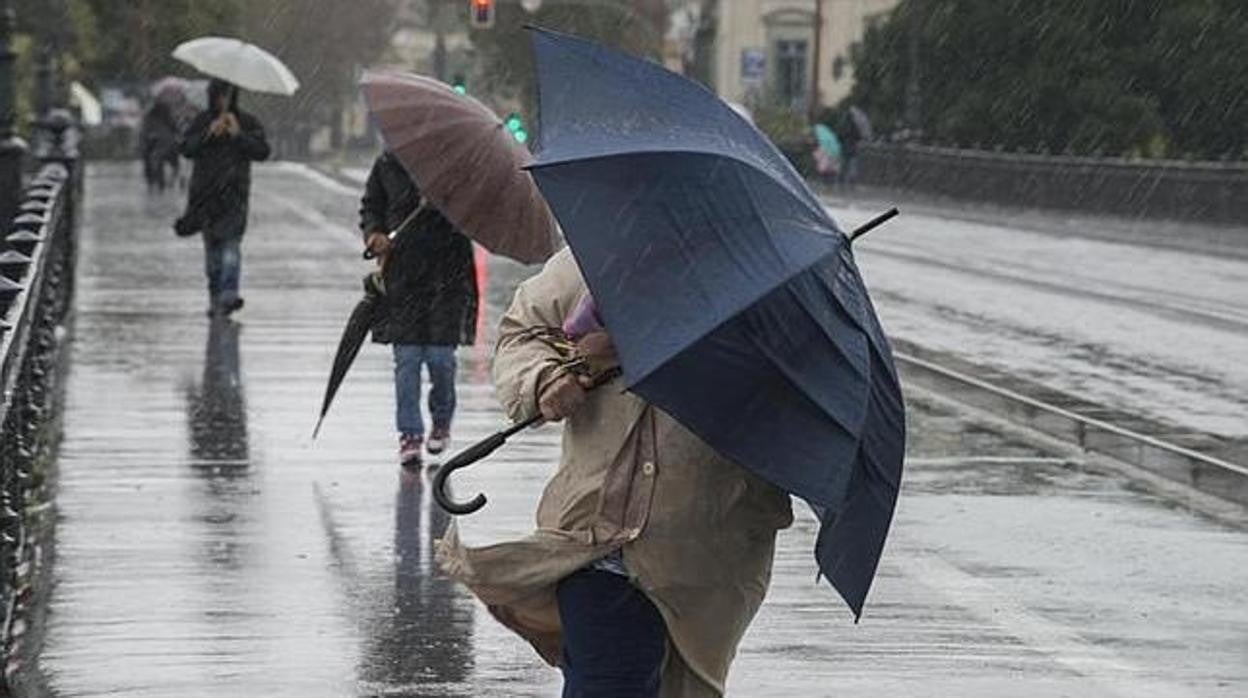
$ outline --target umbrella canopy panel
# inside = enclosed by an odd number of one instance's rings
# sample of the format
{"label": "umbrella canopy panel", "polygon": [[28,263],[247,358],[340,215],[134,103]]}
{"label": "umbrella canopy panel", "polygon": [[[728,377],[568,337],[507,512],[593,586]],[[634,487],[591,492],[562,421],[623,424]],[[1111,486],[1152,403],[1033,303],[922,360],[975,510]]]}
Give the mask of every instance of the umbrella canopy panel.
{"label": "umbrella canopy panel", "polygon": [[814,124],[814,131],[819,147],[830,157],[837,158],[841,157],[842,149],[839,139],[831,128],[824,124]]}
{"label": "umbrella canopy panel", "polygon": [[611,328],[629,384],[635,385],[673,356],[844,243],[844,236],[829,231],[823,218],[814,215],[772,179],[738,160],[705,154],[672,152],[635,154],[535,166],[533,172],[562,223],[607,326]]}
{"label": "umbrella canopy panel", "polygon": [[97,126],[103,124],[103,108],[97,97],[85,86],[81,82],[73,81],[70,86],[70,98],[72,103],[79,108],[84,126]]}
{"label": "umbrella canopy panel", "polygon": [[460,230],[493,252],[530,264],[544,261],[562,246],[555,220],[530,174],[523,169],[532,161],[529,151],[509,134],[500,118],[473,97],[460,94],[439,81],[411,74],[368,71],[360,83],[372,115],[390,151],[397,156],[425,196]]}
{"label": "umbrella canopy panel", "polygon": [[838,228],[785,156],[760,131],[711,91],[654,63],[621,55],[604,58],[608,53],[595,43],[547,31],[535,29],[532,33],[538,65],[540,118],[539,161],[543,164],[623,153],[650,152],[701,152],[738,160],[767,175],[788,192],[831,232]]}
{"label": "umbrella canopy panel", "polygon": [[237,39],[222,37],[203,37],[179,44],[172,53],[173,57],[195,68],[205,74],[231,83],[245,89],[288,96],[293,95],[299,87],[299,81],[280,59],[259,47]]}

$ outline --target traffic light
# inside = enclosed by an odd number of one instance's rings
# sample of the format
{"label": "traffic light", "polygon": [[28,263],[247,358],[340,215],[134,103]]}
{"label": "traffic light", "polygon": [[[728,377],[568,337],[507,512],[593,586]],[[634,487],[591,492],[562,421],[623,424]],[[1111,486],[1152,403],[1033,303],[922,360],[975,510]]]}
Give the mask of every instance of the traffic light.
{"label": "traffic light", "polygon": [[470,18],[471,26],[478,29],[488,29],[494,26],[495,12],[495,0],[469,0],[470,4]]}
{"label": "traffic light", "polygon": [[467,94],[466,79],[462,74],[456,74],[452,79],[451,85],[453,90],[459,94]]}
{"label": "traffic light", "polygon": [[526,143],[529,137],[522,118],[517,112],[512,112],[505,118],[504,123],[506,128],[516,141],[522,144]]}

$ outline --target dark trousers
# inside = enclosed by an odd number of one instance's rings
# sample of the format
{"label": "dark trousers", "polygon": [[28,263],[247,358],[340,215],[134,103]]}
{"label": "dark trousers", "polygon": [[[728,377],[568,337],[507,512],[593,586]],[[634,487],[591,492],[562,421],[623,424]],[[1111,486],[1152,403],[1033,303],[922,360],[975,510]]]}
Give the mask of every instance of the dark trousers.
{"label": "dark trousers", "polygon": [[205,251],[205,271],[208,283],[210,306],[213,310],[228,306],[238,298],[241,269],[240,237],[232,237],[221,239],[213,238],[205,234],[203,238]]}
{"label": "dark trousers", "polygon": [[661,615],[649,599],[623,576],[599,570],[588,569],[577,572],[558,583],[557,594],[564,639],[562,666],[564,681],[563,698],[650,698],[659,696],[660,678],[667,650],[666,628]]}
{"label": "dark trousers", "polygon": [[425,428],[420,406],[422,366],[427,366],[431,385],[428,395],[428,403],[434,429],[449,429],[456,405],[456,359],[454,346],[397,344],[393,345],[395,368],[396,411],[396,428],[401,435],[424,436]]}

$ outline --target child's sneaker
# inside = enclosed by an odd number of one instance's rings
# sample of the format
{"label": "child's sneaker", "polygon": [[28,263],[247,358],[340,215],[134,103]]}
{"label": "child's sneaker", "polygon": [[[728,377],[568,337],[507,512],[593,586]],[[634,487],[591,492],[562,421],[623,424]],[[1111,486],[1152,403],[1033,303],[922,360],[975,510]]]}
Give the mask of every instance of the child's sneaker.
{"label": "child's sneaker", "polygon": [[417,435],[401,434],[400,437],[399,455],[400,465],[405,468],[420,468],[422,459],[421,455],[422,441],[422,437]]}
{"label": "child's sneaker", "polygon": [[428,452],[432,455],[436,455],[442,453],[448,447],[451,437],[449,427],[445,426],[441,427],[435,426],[430,434],[427,444]]}

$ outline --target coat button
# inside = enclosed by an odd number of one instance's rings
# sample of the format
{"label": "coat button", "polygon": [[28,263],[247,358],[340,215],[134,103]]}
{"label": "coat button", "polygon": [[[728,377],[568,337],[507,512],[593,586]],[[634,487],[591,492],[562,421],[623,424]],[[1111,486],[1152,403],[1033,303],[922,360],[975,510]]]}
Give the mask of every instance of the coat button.
{"label": "coat button", "polygon": [[642,471],[645,476],[653,476],[655,472],[655,466],[653,462],[647,461],[643,464]]}

